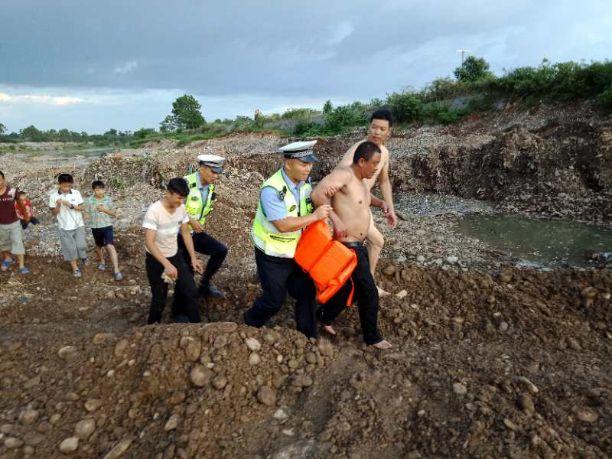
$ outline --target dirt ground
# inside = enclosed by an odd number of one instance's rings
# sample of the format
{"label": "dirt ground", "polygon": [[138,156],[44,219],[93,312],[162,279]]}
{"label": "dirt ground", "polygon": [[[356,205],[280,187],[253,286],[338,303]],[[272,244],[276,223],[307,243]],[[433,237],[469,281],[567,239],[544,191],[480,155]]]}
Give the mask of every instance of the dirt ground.
{"label": "dirt ground", "polygon": [[[612,272],[608,269],[519,269],[475,243],[448,238],[444,214],[435,220],[408,219],[394,232],[384,229],[387,241],[378,275],[381,285],[393,295],[381,299],[380,328],[395,348],[382,353],[363,346],[356,309],[348,309],[338,322],[339,337],[313,342],[295,332],[290,300],[265,329],[243,326],[241,317],[259,292],[248,229],[255,210],[256,190],[272,161],[263,158],[283,141],[273,136],[243,136],[177,149],[171,145],[158,145],[153,153],[127,152],[73,170],[81,185],[96,177],[105,177],[121,211],[116,244],[126,279],[117,283],[90,263],[82,279],[74,280],[58,255],[51,218],[43,215],[43,224],[28,235],[30,276],[24,277],[13,271],[0,274],[0,458],[46,457],[157,458],[223,457],[294,458],[565,457],[603,458],[612,455]],[[164,179],[184,170],[198,149],[217,151],[221,148],[231,160],[210,225],[210,232],[230,247],[230,256],[214,282],[228,293],[224,300],[200,301],[205,325],[170,324],[167,310],[164,325],[145,326],[150,298],[145,274],[142,235],[137,226],[145,207],[138,196],[154,200]],[[1,164],[7,176],[32,190],[36,204],[41,206],[56,169],[24,171],[8,160]],[[421,251],[429,258],[457,254],[460,262],[442,266],[419,263],[398,253],[415,255]],[[491,136],[473,143],[478,150],[492,153]],[[428,137],[432,132],[424,128],[411,139]],[[333,141],[345,146],[354,137]]]}
{"label": "dirt ground", "polygon": [[290,304],[267,328],[258,330],[240,324],[240,316],[257,293],[257,285],[228,270],[217,283],[228,286],[229,298],[201,305],[211,323],[202,326],[170,324],[145,327],[148,300],[142,258],[135,236],[118,242],[127,278],[118,284],[89,266],[83,279],[75,281],[56,258],[40,258],[33,261],[33,275],[25,279],[14,273],[3,286],[0,415],[4,457],[59,457],[63,440],[79,438],[73,457],[119,457],[110,452],[125,448],[124,457],[430,457],[434,456],[523,457],[605,457],[612,452],[611,431],[612,366],[609,299],[612,276],[609,271],[556,271],[547,273],[508,269],[496,275],[384,264],[384,287],[398,294],[382,300],[380,320],[383,333],[396,347],[388,352],[373,351],[362,344],[356,311],[349,309],[339,323],[340,337],[317,344],[294,332]]}

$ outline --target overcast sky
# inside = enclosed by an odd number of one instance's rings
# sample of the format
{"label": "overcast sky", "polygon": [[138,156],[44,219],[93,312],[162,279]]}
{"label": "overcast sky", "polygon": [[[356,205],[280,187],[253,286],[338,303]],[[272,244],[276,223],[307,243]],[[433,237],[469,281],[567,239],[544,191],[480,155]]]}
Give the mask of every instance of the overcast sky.
{"label": "overcast sky", "polygon": [[207,1],[185,0],[0,0],[0,120],[11,132],[33,124],[42,129],[65,127],[75,131],[102,132],[112,127],[122,130],[155,127],[170,112],[172,100],[184,93],[194,94],[201,103],[206,120],[252,114],[257,107],[265,113],[281,112],[290,107],[320,107],[329,98],[336,104],[384,97],[387,93],[410,87],[419,88],[436,77],[449,76],[460,62],[459,47],[485,58],[496,73],[519,66],[539,64],[544,57],[553,62],[572,60],[602,60],[612,58],[612,0],[402,0],[278,0]]}

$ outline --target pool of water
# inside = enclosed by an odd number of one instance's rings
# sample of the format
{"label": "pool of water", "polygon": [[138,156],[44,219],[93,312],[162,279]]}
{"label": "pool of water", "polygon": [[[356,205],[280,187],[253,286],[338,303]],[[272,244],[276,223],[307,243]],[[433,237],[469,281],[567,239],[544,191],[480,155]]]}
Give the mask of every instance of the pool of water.
{"label": "pool of water", "polygon": [[470,214],[463,217],[457,224],[456,229],[459,233],[476,238],[490,245],[507,252],[524,264],[543,267],[569,266],[592,266],[612,261],[612,229],[570,221],[534,219],[518,215],[494,215]]}

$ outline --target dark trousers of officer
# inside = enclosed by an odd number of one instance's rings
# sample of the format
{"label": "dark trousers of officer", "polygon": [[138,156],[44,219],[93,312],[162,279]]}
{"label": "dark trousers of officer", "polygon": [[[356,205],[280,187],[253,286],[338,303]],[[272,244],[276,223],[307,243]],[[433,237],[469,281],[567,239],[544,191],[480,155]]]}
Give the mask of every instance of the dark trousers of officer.
{"label": "dark trousers of officer", "polygon": [[383,339],[377,327],[377,321],[379,305],[379,300],[378,291],[373,277],[371,273],[367,251],[363,243],[356,242],[344,244],[356,253],[358,263],[352,275],[352,281],[347,282],[326,304],[322,305],[317,313],[319,320],[325,325],[331,325],[335,318],[346,308],[346,304],[353,284],[356,292],[354,294],[357,304],[361,326],[365,343],[369,345],[378,343]]}
{"label": "dark trousers of officer", "polygon": [[296,300],[295,313],[296,328],[308,337],[317,337],[315,292],[314,282],[297,264],[293,259],[270,256],[256,248],[255,255],[257,271],[263,291],[262,295],[256,300],[251,308],[244,314],[245,322],[249,326],[261,327],[274,315],[280,310],[285,300],[287,292]]}
{"label": "dark trousers of officer", "polygon": [[[193,232],[192,237],[195,251],[202,254],[210,256],[204,272],[201,279],[200,289],[205,289],[209,284],[211,279],[221,266],[227,255],[228,251],[226,246],[205,232],[199,233]],[[182,253],[187,266],[192,270],[190,257],[185,246],[182,236],[179,233],[178,238],[179,248]]]}
{"label": "dark trousers of officer", "polygon": [[[201,322],[198,301],[198,293],[193,276],[189,268],[181,254],[178,253],[172,257],[168,257],[168,261],[178,270],[178,277],[175,284],[172,308],[172,315],[175,321],[197,323]],[[145,263],[147,277],[150,285],[152,296],[147,324],[160,323],[168,292],[168,284],[164,282],[161,277],[164,270],[163,265],[147,252]]]}

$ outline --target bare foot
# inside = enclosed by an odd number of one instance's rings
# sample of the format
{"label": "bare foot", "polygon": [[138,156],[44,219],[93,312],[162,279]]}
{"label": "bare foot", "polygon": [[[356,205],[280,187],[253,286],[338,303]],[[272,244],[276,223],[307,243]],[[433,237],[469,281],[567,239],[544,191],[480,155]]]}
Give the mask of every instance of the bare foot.
{"label": "bare foot", "polygon": [[385,297],[390,295],[390,293],[377,286],[378,294],[380,298]]}
{"label": "bare foot", "polygon": [[323,327],[322,327],[325,332],[333,336],[337,336],[337,334],[333,327],[330,325],[323,325]]}
{"label": "bare foot", "polygon": [[389,349],[393,347],[392,344],[385,340],[383,340],[379,342],[372,345],[372,347],[383,350]]}

